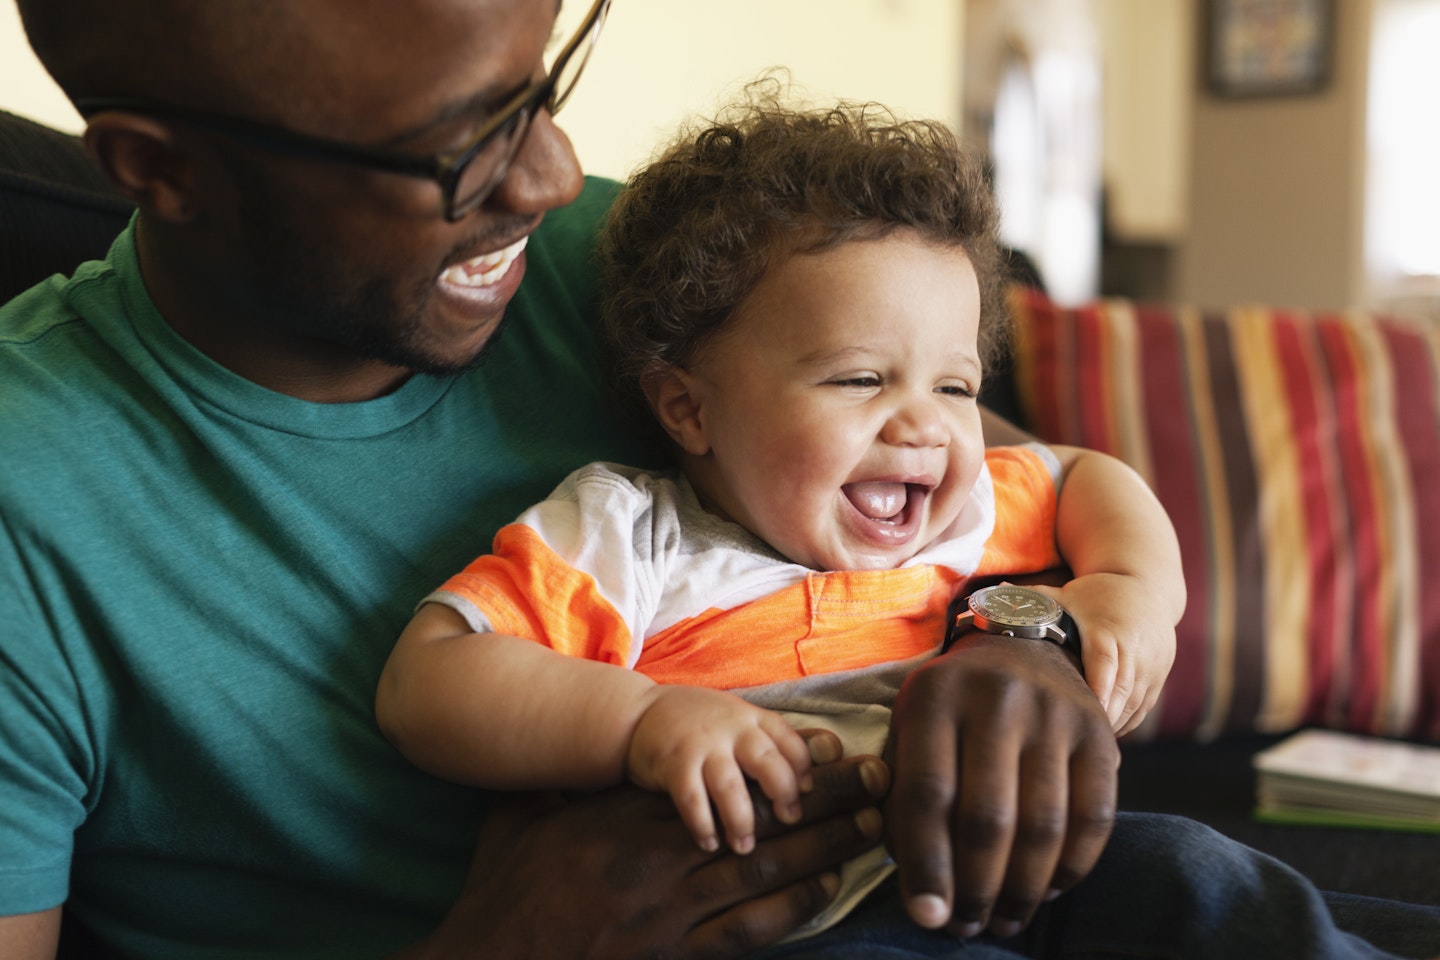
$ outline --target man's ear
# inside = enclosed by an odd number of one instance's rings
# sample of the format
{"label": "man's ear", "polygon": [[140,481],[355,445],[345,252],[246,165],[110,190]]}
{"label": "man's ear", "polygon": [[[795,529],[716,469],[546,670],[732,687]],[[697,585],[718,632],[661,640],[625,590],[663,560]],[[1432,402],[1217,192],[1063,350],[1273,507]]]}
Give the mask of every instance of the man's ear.
{"label": "man's ear", "polygon": [[705,416],[694,378],[686,370],[676,367],[669,367],[644,377],[642,387],[650,406],[661,426],[677,445],[688,454],[702,456],[709,452],[710,446],[705,425]]}
{"label": "man's ear", "polygon": [[189,221],[194,215],[192,158],[169,127],[153,119],[126,113],[100,113],[90,121],[83,136],[87,150],[103,171],[130,200],[162,219],[175,222]]}

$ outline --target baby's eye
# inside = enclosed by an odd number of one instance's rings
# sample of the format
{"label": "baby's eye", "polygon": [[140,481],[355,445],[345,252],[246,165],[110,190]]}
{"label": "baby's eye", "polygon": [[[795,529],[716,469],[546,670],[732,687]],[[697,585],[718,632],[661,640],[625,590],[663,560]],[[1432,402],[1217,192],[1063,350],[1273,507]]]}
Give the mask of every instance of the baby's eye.
{"label": "baby's eye", "polygon": [[834,379],[828,382],[835,386],[869,389],[873,389],[881,386],[881,379],[873,375],[853,375]]}
{"label": "baby's eye", "polygon": [[969,398],[974,398],[978,396],[978,389],[962,382],[956,382],[954,383],[947,383],[936,387],[936,392],[948,396],[955,396]]}

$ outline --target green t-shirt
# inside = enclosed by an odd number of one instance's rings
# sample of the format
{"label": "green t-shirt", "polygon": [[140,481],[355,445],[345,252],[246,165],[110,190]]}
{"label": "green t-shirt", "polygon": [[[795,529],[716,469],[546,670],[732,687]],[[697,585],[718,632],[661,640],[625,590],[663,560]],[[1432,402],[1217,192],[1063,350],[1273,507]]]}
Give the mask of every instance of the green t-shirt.
{"label": "green t-shirt", "polygon": [[131,225],[103,263],[84,264],[71,279],[53,278],[0,309],[0,784],[0,915],[40,910],[60,904],[126,955],[149,957],[358,957],[383,954],[430,929],[461,887],[484,797],[415,771],[378,733],[372,695],[383,661],[419,599],[489,546],[493,531],[592,458],[653,463],[656,453],[622,431],[602,401],[593,356],[594,278],[589,259],[595,229],[615,185],[593,180],[576,204],[549,216],[528,247],[528,271],[501,339],[477,371],[450,378],[414,377],[394,394],[364,403],[320,405],[274,393],[232,374],[192,348],[161,321],[140,280]]}

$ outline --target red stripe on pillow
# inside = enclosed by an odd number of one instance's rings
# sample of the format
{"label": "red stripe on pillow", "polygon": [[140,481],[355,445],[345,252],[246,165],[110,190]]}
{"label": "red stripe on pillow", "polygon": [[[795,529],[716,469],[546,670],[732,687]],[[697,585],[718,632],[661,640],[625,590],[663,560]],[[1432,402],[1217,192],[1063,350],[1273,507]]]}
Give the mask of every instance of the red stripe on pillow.
{"label": "red stripe on pillow", "polygon": [[1414,525],[1420,577],[1417,592],[1420,646],[1417,657],[1418,698],[1416,728],[1431,739],[1440,739],[1440,588],[1434,583],[1434,571],[1440,570],[1440,486],[1435,479],[1440,476],[1440,416],[1436,416],[1440,400],[1440,371],[1437,367],[1437,337],[1433,332],[1427,337],[1418,330],[1391,325],[1383,328],[1394,382],[1394,406],[1401,447],[1406,453],[1407,476],[1414,501]]}
{"label": "red stripe on pillow", "polygon": [[1312,335],[1313,326],[1288,313],[1276,313],[1274,328],[1278,373],[1284,385],[1299,471],[1298,489],[1292,492],[1298,499],[1303,518],[1309,579],[1308,692],[1299,722],[1325,717],[1335,669],[1337,631],[1341,620],[1348,618],[1347,594],[1338,581],[1335,546],[1337,534],[1331,508],[1337,494],[1337,466],[1334,462],[1329,437],[1334,435],[1329,410],[1321,407],[1324,386],[1316,384],[1318,355]]}
{"label": "red stripe on pillow", "polygon": [[1213,610],[1204,599],[1211,595],[1213,545],[1209,536],[1211,518],[1202,491],[1205,482],[1201,470],[1185,341],[1171,314],[1160,307],[1137,307],[1138,351],[1144,408],[1174,412],[1172,417],[1146,416],[1153,490],[1171,517],[1181,544],[1204,545],[1204,549],[1185,549],[1181,559],[1188,589],[1200,602],[1189,602],[1177,628],[1177,649],[1172,674],[1196,679],[1167,687],[1159,722],[1162,735],[1177,735],[1196,730],[1204,719],[1208,697],[1210,645],[1201,639],[1210,635]]}
{"label": "red stripe on pillow", "polygon": [[1373,732],[1378,703],[1383,661],[1386,656],[1381,635],[1384,622],[1382,607],[1383,575],[1379,534],[1383,506],[1376,498],[1370,456],[1364,437],[1369,415],[1364,391],[1363,362],[1352,332],[1337,320],[1320,321],[1318,331],[1330,377],[1336,415],[1335,442],[1341,468],[1348,525],[1347,536],[1352,548],[1353,566],[1351,591],[1355,601],[1350,626],[1348,695],[1345,712],[1346,727],[1361,732]]}

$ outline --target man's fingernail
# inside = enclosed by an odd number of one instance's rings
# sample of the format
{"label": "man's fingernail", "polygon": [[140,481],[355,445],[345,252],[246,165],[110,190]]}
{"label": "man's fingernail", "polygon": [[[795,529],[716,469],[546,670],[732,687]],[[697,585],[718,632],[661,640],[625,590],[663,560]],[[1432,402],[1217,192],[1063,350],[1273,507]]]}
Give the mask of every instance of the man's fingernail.
{"label": "man's fingernail", "polygon": [[831,872],[820,874],[819,879],[822,889],[828,898],[832,899],[838,894],[841,884],[841,880],[838,874]]}
{"label": "man's fingernail", "polygon": [[961,939],[968,939],[978,936],[982,931],[982,925],[978,922],[970,922],[959,927],[957,934]]}
{"label": "man's fingernail", "polygon": [[1052,887],[1047,890],[1043,898],[1045,902],[1050,902],[1060,897],[1063,893],[1062,889]]}
{"label": "man's fingernail", "polygon": [[992,918],[990,925],[990,929],[993,934],[998,937],[1006,938],[1014,936],[1020,932],[1022,928],[1022,924],[1018,921],[1010,919],[998,918]]}
{"label": "man's fingernail", "polygon": [[840,759],[841,755],[838,745],[833,738],[826,736],[811,736],[807,742],[812,762],[819,764],[824,764],[834,762]]}
{"label": "man's fingernail", "polygon": [[934,894],[921,894],[909,898],[907,904],[908,912],[915,923],[927,929],[939,929],[949,920],[949,912],[948,907],[942,898]]}
{"label": "man's fingernail", "polygon": [[812,791],[814,786],[814,780],[812,774],[806,773],[799,778],[798,788],[801,793],[808,793]]}
{"label": "man's fingernail", "polygon": [[869,839],[879,838],[882,829],[883,819],[879,811],[874,808],[867,808],[856,814],[855,822],[862,835]]}
{"label": "man's fingernail", "polygon": [[861,762],[860,769],[862,780],[868,792],[873,796],[878,797],[883,795],[889,786],[889,777],[888,768],[881,760],[870,758]]}

